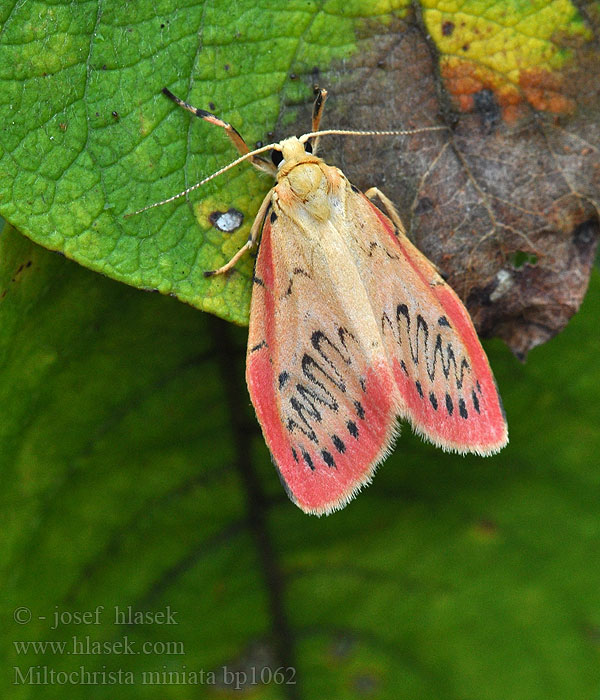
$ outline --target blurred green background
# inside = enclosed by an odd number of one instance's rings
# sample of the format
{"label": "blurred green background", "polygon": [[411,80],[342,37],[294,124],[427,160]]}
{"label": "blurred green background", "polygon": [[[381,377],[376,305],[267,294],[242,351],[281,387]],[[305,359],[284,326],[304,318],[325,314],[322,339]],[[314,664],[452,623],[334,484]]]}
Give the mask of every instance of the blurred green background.
{"label": "blurred green background", "polygon": [[[238,283],[219,288],[207,286],[200,273],[244,239],[250,221],[231,239],[199,225],[206,212],[226,202],[248,212],[269,183],[246,170],[208,188],[194,212],[182,205],[135,219],[140,246],[120,230],[122,213],[174,192],[227,160],[231,148],[213,133],[189,131],[202,162],[187,160],[180,114],[156,137],[154,130],[172,109],[157,99],[149,111],[141,98],[191,73],[212,83],[217,107],[234,104],[226,116],[253,142],[271,129],[281,104],[280,73],[287,86],[286,103],[306,103],[307,85],[290,82],[285,68],[299,56],[294,44],[301,25],[303,61],[344,61],[358,28],[385,21],[403,2],[290,3],[279,14],[259,19],[273,2],[240,4],[230,18],[220,3],[136,2],[136,22],[127,19],[128,4],[1,4],[2,135],[0,157],[3,212],[43,248],[6,225],[0,234],[0,419],[2,647],[2,698],[41,699],[340,698],[478,700],[600,697],[600,378],[599,358],[600,272],[595,269],[584,304],[563,333],[519,363],[498,340],[485,344],[507,411],[511,443],[499,455],[484,459],[446,454],[415,437],[407,426],[371,486],[342,511],[321,519],[304,515],[285,496],[257,426],[244,383],[245,330],[167,297],[119,283],[155,288],[239,321],[247,314],[249,262]],[[243,65],[252,44],[259,82],[225,68]],[[235,27],[239,41],[220,46],[219,22]],[[112,280],[45,248],[56,248]],[[133,611],[152,613],[137,622]],[[188,28],[205,26],[201,38]],[[133,181],[145,169],[148,182]],[[308,21],[319,6],[319,23]]]}

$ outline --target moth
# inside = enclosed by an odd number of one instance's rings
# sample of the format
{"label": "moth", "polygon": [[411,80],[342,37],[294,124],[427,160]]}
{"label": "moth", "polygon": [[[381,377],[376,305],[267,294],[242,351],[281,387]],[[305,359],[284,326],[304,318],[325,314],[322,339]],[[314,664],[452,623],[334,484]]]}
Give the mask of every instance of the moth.
{"label": "moth", "polygon": [[[261,203],[246,244],[222,268],[204,273],[209,276],[227,273],[247,251],[258,246],[253,279],[246,371],[248,389],[262,431],[283,484],[292,501],[308,514],[328,514],[343,507],[371,480],[378,464],[389,454],[398,432],[398,418],[408,420],[416,432],[445,450],[490,456],[508,443],[507,423],[492,372],[467,310],[430,261],[411,243],[393,203],[375,187],[362,194],[338,168],[326,164],[317,154],[319,137],[329,134],[393,135],[445,128],[431,127],[410,131],[357,132],[341,130],[318,130],[327,93],[319,89],[313,108],[312,132],[250,151],[240,134],[229,124],[210,113],[187,104],[164,88],[163,93],[177,104],[206,121],[224,129],[241,157],[189,189],[151,207],[174,200],[245,160],[275,177],[276,183]],[[271,150],[272,163],[258,156]],[[377,196],[385,212],[373,204]]]}

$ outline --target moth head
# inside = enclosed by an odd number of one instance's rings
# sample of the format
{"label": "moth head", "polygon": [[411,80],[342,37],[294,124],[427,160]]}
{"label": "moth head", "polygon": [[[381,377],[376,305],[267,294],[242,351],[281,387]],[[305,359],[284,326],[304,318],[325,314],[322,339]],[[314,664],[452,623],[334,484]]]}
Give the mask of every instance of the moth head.
{"label": "moth head", "polygon": [[295,137],[291,137],[280,142],[272,151],[271,158],[274,165],[279,168],[282,163],[293,166],[298,163],[305,162],[308,154],[312,154],[312,146],[310,141],[303,141]]}

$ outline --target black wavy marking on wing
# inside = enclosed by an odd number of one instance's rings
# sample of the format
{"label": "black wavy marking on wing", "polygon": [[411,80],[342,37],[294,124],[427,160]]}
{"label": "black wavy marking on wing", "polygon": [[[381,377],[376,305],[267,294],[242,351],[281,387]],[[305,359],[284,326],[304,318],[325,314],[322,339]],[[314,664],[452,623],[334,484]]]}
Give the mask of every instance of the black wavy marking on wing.
{"label": "black wavy marking on wing", "polygon": [[288,287],[285,292],[281,296],[283,297],[292,295],[294,281],[296,276],[300,275],[308,279],[312,279],[311,275],[307,272],[301,268],[298,267],[294,268],[292,276],[290,276],[289,280]]}
{"label": "black wavy marking on wing", "polygon": [[251,348],[250,349],[250,353],[253,353],[263,348],[269,347],[264,339],[258,343]]}
{"label": "black wavy marking on wing", "polygon": [[[419,365],[421,361],[421,352],[425,363],[425,367],[430,380],[434,382],[438,360],[445,378],[449,379],[452,368],[457,389],[462,389],[466,372],[470,372],[470,364],[464,356],[458,363],[451,340],[447,341],[445,349],[441,331],[434,334],[433,351],[431,351],[429,325],[420,313],[416,315],[416,329],[406,304],[401,303],[396,306],[395,324],[384,311],[381,323],[383,333],[387,324],[395,334],[398,345],[402,346],[404,332],[408,341],[411,359],[415,365]],[[444,327],[451,327],[445,317],[439,317],[437,326]]]}
{"label": "black wavy marking on wing", "polygon": [[370,241],[368,249],[368,253],[369,257],[373,257],[375,251],[380,250],[390,259],[397,260],[401,258],[398,254],[390,252],[386,247],[375,241]]}
{"label": "black wavy marking on wing", "polygon": [[[300,361],[300,381],[296,382],[288,399],[289,410],[287,412],[286,428],[291,433],[297,430],[316,445],[320,444],[314,427],[323,422],[323,412],[329,410],[336,414],[341,410],[335,395],[339,392],[346,395],[347,385],[343,370],[349,371],[352,361],[348,346],[348,340],[356,342],[355,338],[347,329],[340,327],[337,332],[339,343],[332,340],[325,332],[318,330],[312,333],[310,343],[315,352],[305,352]],[[331,437],[338,452],[343,452],[345,448],[344,444],[336,435]],[[352,402],[360,418],[364,416],[364,410],[358,401]],[[328,453],[324,460],[330,466],[334,466],[333,458]],[[288,372],[286,370],[284,383],[280,382],[280,390],[287,385]]]}

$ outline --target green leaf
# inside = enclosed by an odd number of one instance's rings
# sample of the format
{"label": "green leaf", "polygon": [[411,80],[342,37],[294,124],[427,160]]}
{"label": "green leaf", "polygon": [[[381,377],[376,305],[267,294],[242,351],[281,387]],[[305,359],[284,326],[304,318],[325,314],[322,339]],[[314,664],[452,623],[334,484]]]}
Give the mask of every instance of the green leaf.
{"label": "green leaf", "polygon": [[[223,669],[268,674],[282,666],[294,668],[297,685],[253,685],[253,698],[350,697],[497,700],[545,700],[549,697],[592,697],[599,684],[600,570],[595,554],[600,544],[598,452],[600,418],[597,319],[600,308],[600,276],[596,273],[585,305],[564,334],[533,353],[525,367],[496,342],[488,348],[506,407],[512,442],[499,456],[483,459],[446,454],[420,441],[405,427],[393,454],[380,469],[372,485],[343,511],[322,519],[307,517],[285,498],[249,406],[243,379],[244,333],[165,297],[146,294],[107,280],[36,246],[8,229],[0,237],[0,402],[0,465],[3,487],[2,568],[6,698],[208,698],[224,686]],[[55,651],[18,653],[13,641],[62,641],[73,646],[73,638],[107,643],[109,652],[79,656]],[[177,626],[115,624],[115,608],[131,606],[135,610],[176,612]],[[53,630],[54,613],[93,612],[104,605],[98,624],[64,624]],[[131,674],[133,685],[116,687],[103,675],[85,686],[75,682],[81,670]],[[123,655],[115,651],[126,636],[137,650],[149,642],[151,653]],[[43,681],[42,670],[76,673],[67,683]],[[143,672],[181,673],[143,686]],[[32,611],[29,625],[13,622],[14,611],[25,606]],[[167,654],[167,642],[181,642],[184,654]],[[190,671],[205,673],[201,686],[190,680]]]}
{"label": "green leaf", "polygon": [[[233,123],[250,145],[273,130],[281,113],[282,99],[291,104],[310,100],[310,86],[289,78],[290,70],[302,71],[347,58],[357,51],[355,28],[369,16],[382,27],[405,2],[386,3],[380,7],[362,2],[288,2],[274,10],[247,0],[219,3],[178,3],[164,0],[158,3],[78,3],[76,14],[71,6],[42,2],[6,6],[0,54],[0,74],[4,80],[0,118],[8,127],[0,137],[0,173],[2,214],[35,242],[59,251],[87,267],[139,288],[155,289],[239,323],[247,323],[252,259],[242,261],[232,279],[205,280],[203,273],[226,262],[245,242],[254,214],[272,182],[246,164],[204,187],[200,195],[124,220],[123,215],[177,193],[238,156],[222,132],[178,109],[159,92],[166,85],[179,95]],[[232,207],[244,213],[244,225],[232,235],[212,228],[209,215]],[[293,121],[294,112],[286,109],[285,118]],[[238,20],[231,20],[232,7]]]}

